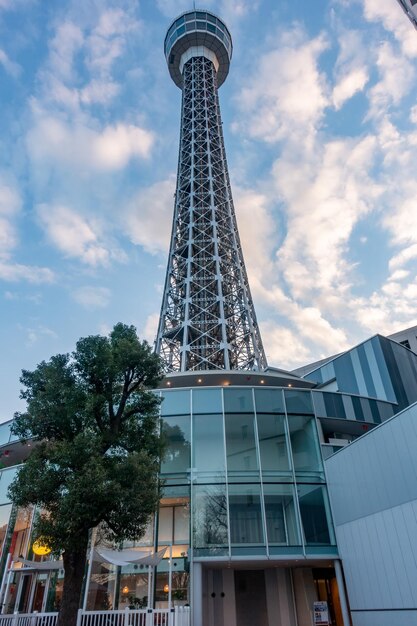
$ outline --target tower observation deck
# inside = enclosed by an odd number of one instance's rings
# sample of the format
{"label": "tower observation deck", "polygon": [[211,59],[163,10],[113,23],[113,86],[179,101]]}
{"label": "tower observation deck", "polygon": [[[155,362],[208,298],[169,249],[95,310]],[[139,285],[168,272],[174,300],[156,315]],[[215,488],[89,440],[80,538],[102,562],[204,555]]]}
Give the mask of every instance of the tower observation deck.
{"label": "tower observation deck", "polygon": [[217,16],[205,11],[190,11],[177,18],[169,28],[165,40],[164,50],[170,74],[176,85],[182,89],[182,104],[179,158],[173,224],[167,272],[156,345],[156,350],[163,359],[167,372],[181,372],[193,370],[262,370],[267,364],[251,296],[239,238],[227,166],[218,96],[218,89],[227,77],[232,53],[232,39],[226,26]]}

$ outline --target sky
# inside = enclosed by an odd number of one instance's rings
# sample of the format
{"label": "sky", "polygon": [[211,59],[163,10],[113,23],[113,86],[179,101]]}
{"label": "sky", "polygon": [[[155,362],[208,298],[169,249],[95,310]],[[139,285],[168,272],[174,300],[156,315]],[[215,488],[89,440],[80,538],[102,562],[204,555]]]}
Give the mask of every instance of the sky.
{"label": "sky", "polygon": [[[417,176],[417,33],[395,0],[206,0],[196,8],[208,8],[223,18],[232,33],[234,48],[229,76],[219,91],[227,155],[239,228],[254,301],[269,364],[288,369],[337,353],[376,333],[387,334],[417,324]],[[73,351],[78,337],[109,332],[117,321],[135,325],[141,337],[153,343],[160,309],[170,235],[178,153],[181,92],[170,79],[163,54],[163,39],[171,20],[193,3],[177,0],[0,0],[0,231],[1,371],[0,422],[25,406],[19,398],[19,374],[55,354]]]}

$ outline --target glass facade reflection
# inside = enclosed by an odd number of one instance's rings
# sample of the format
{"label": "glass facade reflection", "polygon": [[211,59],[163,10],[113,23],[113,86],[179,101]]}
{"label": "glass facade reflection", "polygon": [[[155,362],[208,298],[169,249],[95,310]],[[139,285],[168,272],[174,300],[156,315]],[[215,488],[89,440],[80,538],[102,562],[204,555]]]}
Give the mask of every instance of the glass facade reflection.
{"label": "glass facade reflection", "polygon": [[[310,546],[321,547],[324,554],[329,553],[335,544],[325,482],[319,437],[311,391],[272,388],[227,387],[162,391],[162,429],[168,443],[167,454],[162,466],[162,476],[171,491],[175,482],[183,485],[185,476],[191,488],[191,516],[183,520],[182,530],[189,523],[188,536],[194,557],[233,556],[302,553]],[[162,541],[161,533],[169,533],[172,540],[173,513],[160,508],[159,517],[160,545]]]}

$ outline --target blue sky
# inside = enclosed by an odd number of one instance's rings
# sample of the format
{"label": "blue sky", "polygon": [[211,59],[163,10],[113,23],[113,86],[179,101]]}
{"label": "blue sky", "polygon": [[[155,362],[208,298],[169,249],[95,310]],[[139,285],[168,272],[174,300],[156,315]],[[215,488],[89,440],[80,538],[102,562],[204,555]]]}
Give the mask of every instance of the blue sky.
{"label": "blue sky", "polygon": [[[205,0],[203,6],[222,16],[233,34],[234,52],[230,74],[220,93],[226,145],[238,221],[253,295],[269,363],[288,369],[339,351],[376,332],[389,333],[417,323],[417,178],[417,34],[395,0]],[[170,20],[193,4],[179,0],[0,0],[0,232],[1,368],[0,421],[22,407],[19,397],[19,373],[56,353],[70,351],[80,336],[108,332],[117,321],[135,324],[142,336],[153,342],[160,306],[170,233],[178,150],[180,92],[169,78],[163,54],[163,39]]]}

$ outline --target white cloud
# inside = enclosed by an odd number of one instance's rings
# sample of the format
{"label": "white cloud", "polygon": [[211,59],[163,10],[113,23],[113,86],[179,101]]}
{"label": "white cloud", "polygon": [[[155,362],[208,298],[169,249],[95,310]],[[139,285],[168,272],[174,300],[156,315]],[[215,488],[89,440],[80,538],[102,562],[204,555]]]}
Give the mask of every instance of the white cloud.
{"label": "white cloud", "polygon": [[7,73],[11,75],[12,77],[17,78],[21,72],[21,66],[16,63],[11,61],[7,55],[4,50],[0,49],[0,65],[2,65]]}
{"label": "white cloud", "polygon": [[400,44],[404,55],[411,57],[417,57],[417,40],[415,30],[406,16],[398,3],[391,0],[363,0],[364,4],[364,16],[369,21],[377,21],[381,22],[384,28],[392,33]]}
{"label": "white cloud", "polygon": [[158,328],[159,318],[159,312],[155,312],[147,316],[144,328],[139,332],[139,336],[147,341],[152,345],[156,338]]}
{"label": "white cloud", "polygon": [[154,137],[152,133],[139,127],[132,125],[127,125],[119,123],[115,127],[107,126],[95,139],[95,145],[93,146],[92,155],[98,166],[104,169],[119,169],[125,167],[132,157],[137,157],[144,158],[148,157],[154,142]]}
{"label": "white cloud", "polygon": [[27,345],[30,347],[37,343],[45,337],[53,339],[59,338],[56,332],[49,328],[41,325],[39,325],[35,328],[27,328],[23,329],[27,335]]}
{"label": "white cloud", "polygon": [[98,309],[107,307],[110,301],[111,293],[109,289],[104,287],[84,286],[77,289],[73,292],[73,298],[80,304],[87,309]]}
{"label": "white cloud", "polygon": [[117,96],[121,88],[119,84],[111,80],[106,81],[94,79],[92,81],[79,91],[79,99],[82,103],[87,105],[96,104],[107,104]]}
{"label": "white cloud", "polygon": [[166,254],[169,247],[169,240],[171,232],[174,207],[175,178],[173,176],[166,180],[158,182],[149,187],[140,190],[126,208],[124,220],[126,233],[133,243],[143,246],[146,251],[152,254],[160,252]]}
{"label": "white cloud", "polygon": [[276,243],[276,226],[270,211],[269,197],[252,189],[244,189],[234,185],[234,196],[238,227],[245,261],[250,281],[255,280],[257,276],[263,275],[266,280],[273,270],[272,256]]}
{"label": "white cloud", "polygon": [[[242,127],[250,136],[269,142],[274,142],[290,137],[296,138],[306,146],[315,134],[324,112],[329,103],[328,90],[325,77],[318,69],[318,59],[328,46],[326,38],[321,35],[309,41],[298,27],[297,28],[281,35],[277,47],[261,56],[256,68],[238,95],[238,102],[245,119]],[[300,97],[300,85],[308,97]]]}
{"label": "white cloud", "polygon": [[134,32],[137,34],[140,29],[140,23],[123,10],[116,8],[112,8],[104,11],[100,16],[96,27],[93,29],[86,42],[87,52],[87,65],[91,71],[101,74],[107,74],[110,70],[116,60],[121,56],[124,51],[126,43],[126,34]]}
{"label": "white cloud", "polygon": [[287,369],[292,369],[301,364],[307,363],[313,359],[312,355],[304,340],[300,338],[299,334],[286,327],[278,325],[273,319],[260,324],[260,328],[268,362],[270,364],[280,364],[281,367],[284,362]]}
{"label": "white cloud", "polygon": [[344,103],[357,93],[362,91],[367,83],[369,78],[367,71],[363,68],[358,68],[351,71],[340,79],[338,83],[334,88],[332,94],[332,100],[336,110],[340,109]]}
{"label": "white cloud", "polygon": [[124,168],[132,158],[147,158],[150,154],[154,141],[153,133],[137,126],[120,123],[114,126],[105,126],[101,132],[82,124],[66,124],[57,117],[41,115],[28,135],[27,140],[29,153],[35,161],[49,161],[53,164],[59,162],[75,169],[84,171],[116,171]]}
{"label": "white cloud", "polygon": [[314,155],[309,161],[301,152],[296,151],[294,155],[285,155],[275,163],[274,171],[277,188],[285,202],[287,214],[287,234],[278,254],[279,267],[283,274],[293,296],[297,298],[303,297],[314,298],[318,291],[330,293],[336,291],[343,292],[349,284],[350,265],[345,258],[348,242],[355,224],[373,208],[375,199],[380,195],[380,189],[367,174],[375,159],[376,141],[371,135],[355,141],[350,139],[330,141],[326,144],[316,144]]}
{"label": "white cloud", "polygon": [[38,284],[45,283],[52,283],[55,279],[54,273],[48,268],[24,265],[10,262],[0,262],[0,279],[9,282],[16,282],[24,280],[30,283]]}
{"label": "white cloud", "polygon": [[379,116],[385,114],[391,105],[398,105],[404,96],[409,92],[413,85],[415,80],[415,69],[408,59],[401,55],[396,53],[392,45],[388,42],[383,42],[379,47],[377,55],[376,64],[381,80],[374,85],[369,91],[370,107],[370,116]]}
{"label": "white cloud", "polygon": [[81,28],[77,25],[70,21],[66,21],[58,25],[55,35],[51,41],[50,46],[50,55],[49,62],[52,72],[57,76],[64,80],[68,80],[72,81],[74,78],[73,71],[73,65],[75,56],[81,49],[84,43],[84,36]]}
{"label": "white cloud", "polygon": [[21,197],[17,189],[11,185],[0,179],[0,215],[5,216],[11,216],[17,213],[21,209],[22,201]]}
{"label": "white cloud", "polygon": [[100,239],[99,235],[95,230],[95,225],[90,222],[69,208],[64,206],[53,206],[44,204],[38,206],[37,211],[40,222],[44,228],[51,242],[62,252],[67,256],[73,258],[77,258],[86,264],[94,267],[102,265],[106,266],[110,262],[111,255]]}
{"label": "white cloud", "polygon": [[417,258],[417,243],[416,243],[404,248],[397,254],[392,257],[389,261],[389,267],[391,271],[396,270],[402,267],[410,261]]}
{"label": "white cloud", "polygon": [[0,174],[0,259],[7,260],[12,249],[14,249],[18,241],[18,235],[14,219],[21,209],[22,201],[20,193],[14,185],[7,181],[5,177]]}

